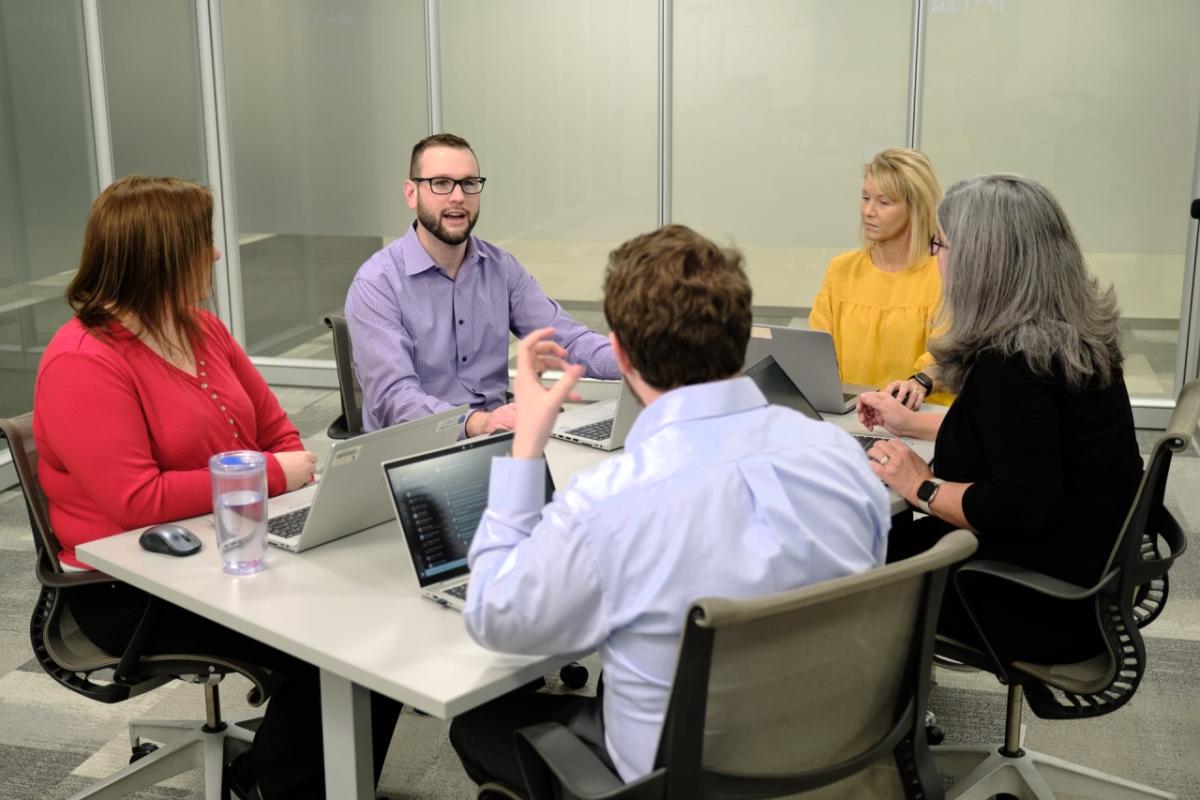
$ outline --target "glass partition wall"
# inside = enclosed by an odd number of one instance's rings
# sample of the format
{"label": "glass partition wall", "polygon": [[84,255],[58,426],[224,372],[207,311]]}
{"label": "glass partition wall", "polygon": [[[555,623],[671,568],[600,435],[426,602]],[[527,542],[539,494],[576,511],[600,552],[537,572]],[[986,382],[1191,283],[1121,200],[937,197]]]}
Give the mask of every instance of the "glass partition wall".
{"label": "glass partition wall", "polygon": [[662,222],[681,222],[746,251],[759,318],[801,326],[830,256],[855,246],[861,165],[885,146],[918,146],[930,153],[944,185],[980,171],[1014,171],[1040,178],[1057,194],[1074,223],[1093,271],[1117,288],[1123,311],[1130,388],[1141,411],[1167,406],[1180,380],[1196,372],[1195,237],[1186,204],[1197,195],[1200,6],[1190,0],[958,0],[859,0],[846,6],[814,0],[507,0],[0,0],[0,415],[27,410],[40,349],[68,314],[61,292],[75,267],[88,204],[103,183],[127,172],[170,173],[207,182],[218,196],[217,242],[227,256],[217,267],[214,305],[271,381],[335,385],[322,316],[341,308],[348,283],[363,260],[410,224],[402,188],[412,143],[435,129],[460,133],[475,144],[488,183],[477,233],[513,251],[548,291],[587,323],[604,327],[597,307],[607,251]]}

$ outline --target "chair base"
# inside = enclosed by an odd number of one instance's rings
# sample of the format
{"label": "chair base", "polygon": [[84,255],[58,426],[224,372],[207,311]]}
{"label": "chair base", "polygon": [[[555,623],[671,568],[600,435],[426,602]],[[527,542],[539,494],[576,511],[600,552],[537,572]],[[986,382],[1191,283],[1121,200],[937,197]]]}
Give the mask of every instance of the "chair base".
{"label": "chair base", "polygon": [[930,747],[939,772],[945,775],[962,777],[946,791],[945,800],[988,800],[998,794],[1010,794],[1022,800],[1056,800],[1058,793],[1094,800],[1177,800],[1176,795],[1119,778],[1048,755],[1025,749],[1020,756],[1006,756],[993,746],[955,746]]}
{"label": "chair base", "polygon": [[143,720],[130,723],[130,747],[138,747],[144,740],[159,743],[160,747],[98,783],[73,796],[70,800],[116,800],[198,767],[204,767],[205,800],[223,800],[223,777],[225,765],[240,751],[253,743],[254,731],[241,725],[256,716],[236,721],[226,721],[224,729],[206,732],[204,722],[193,720]]}

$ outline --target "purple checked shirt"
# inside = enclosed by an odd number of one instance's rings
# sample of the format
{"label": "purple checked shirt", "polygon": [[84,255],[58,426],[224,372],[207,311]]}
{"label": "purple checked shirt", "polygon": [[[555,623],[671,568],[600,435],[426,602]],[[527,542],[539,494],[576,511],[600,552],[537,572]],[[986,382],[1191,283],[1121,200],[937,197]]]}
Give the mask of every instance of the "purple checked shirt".
{"label": "purple checked shirt", "polygon": [[414,222],[405,236],[376,253],[360,268],[349,290],[344,310],[353,343],[355,372],[363,390],[363,429],[372,430],[443,411],[462,403],[487,411],[504,404],[508,380],[508,332],[521,337],[536,329],[551,326],[556,330],[555,340],[567,350],[569,362],[585,364],[589,376],[614,379],[621,377],[607,338],[571,319],[557,303],[547,297],[532,276],[509,253],[474,236],[469,239],[465,258],[454,280],[436,264],[417,239]]}

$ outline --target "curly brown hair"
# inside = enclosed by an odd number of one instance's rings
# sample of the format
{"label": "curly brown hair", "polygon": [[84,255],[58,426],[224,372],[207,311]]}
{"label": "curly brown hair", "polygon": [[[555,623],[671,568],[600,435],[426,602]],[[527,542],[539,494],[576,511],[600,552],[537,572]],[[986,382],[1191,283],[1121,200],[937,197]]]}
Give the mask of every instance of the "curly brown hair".
{"label": "curly brown hair", "polygon": [[604,282],[604,310],[607,322],[634,367],[649,385],[660,390],[733,377],[742,368],[752,320],[751,305],[752,291],[743,267],[743,256],[735,249],[723,249],[684,225],[669,225],[630,240],[611,252]]}

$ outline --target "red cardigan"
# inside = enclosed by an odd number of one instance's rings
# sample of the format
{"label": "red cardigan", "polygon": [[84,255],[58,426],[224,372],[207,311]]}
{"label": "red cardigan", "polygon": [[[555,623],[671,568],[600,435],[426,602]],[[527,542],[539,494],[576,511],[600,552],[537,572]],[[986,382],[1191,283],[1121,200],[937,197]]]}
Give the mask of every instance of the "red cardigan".
{"label": "red cardigan", "polygon": [[[216,317],[200,311],[202,339],[194,344],[198,375],[194,377],[164,361],[121,324],[111,323],[107,332],[89,333],[76,318],[63,325],[51,340],[39,364],[34,397],[34,436],[40,455],[39,480],[49,500],[51,524],[63,548],[60,558],[64,563],[87,568],[75,558],[75,546],[122,531],[212,512],[208,457],[220,451],[247,449],[270,453],[303,449],[300,437],[259,372]],[[276,458],[267,457],[269,495],[283,493],[287,481]]]}

